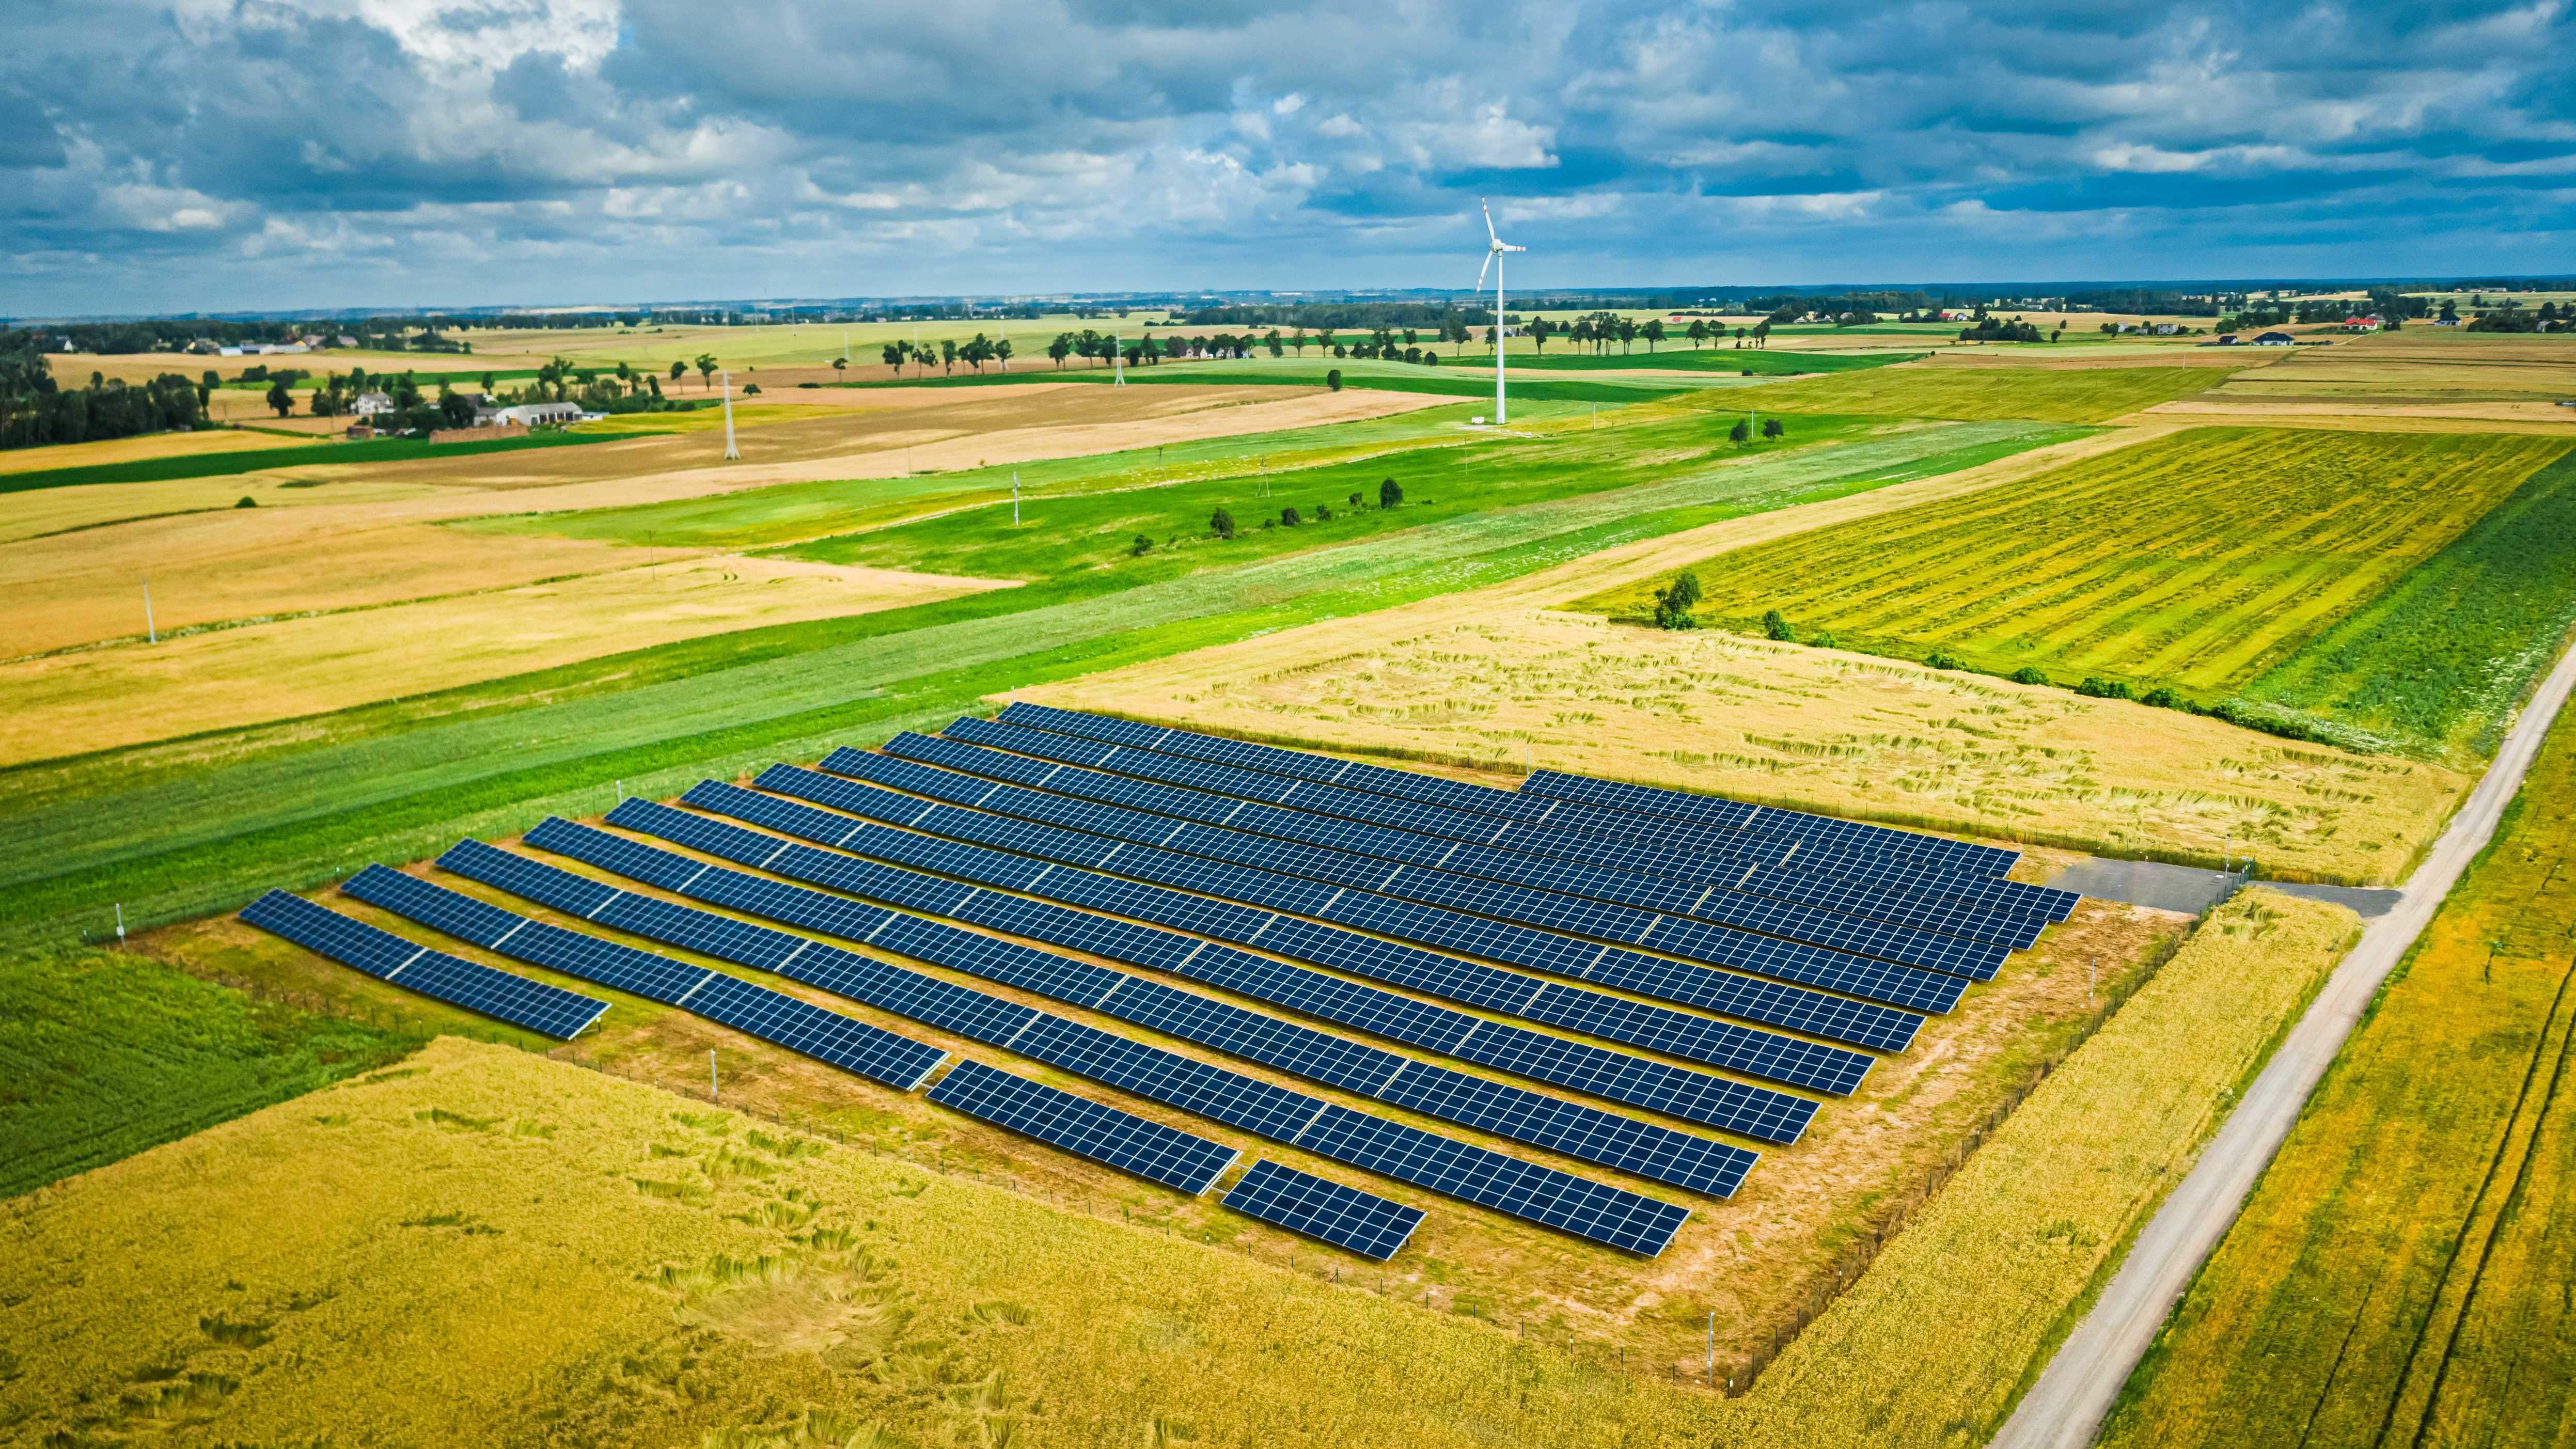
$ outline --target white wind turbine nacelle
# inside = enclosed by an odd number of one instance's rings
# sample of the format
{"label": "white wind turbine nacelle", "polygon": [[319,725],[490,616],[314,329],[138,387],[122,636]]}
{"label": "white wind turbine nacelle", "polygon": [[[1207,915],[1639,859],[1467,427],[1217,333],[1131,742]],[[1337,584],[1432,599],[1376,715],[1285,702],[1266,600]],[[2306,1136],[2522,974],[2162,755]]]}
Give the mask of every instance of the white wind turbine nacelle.
{"label": "white wind turbine nacelle", "polygon": [[1525,247],[1502,242],[1494,229],[1489,205],[1479,198],[1489,236],[1489,247],[1477,280],[1477,290],[1481,293],[1487,268],[1493,271],[1495,286],[1494,324],[1495,332],[1496,388],[1495,426],[1502,426],[1506,420],[1503,320],[1503,280],[1499,257],[1506,252],[1526,252]]}

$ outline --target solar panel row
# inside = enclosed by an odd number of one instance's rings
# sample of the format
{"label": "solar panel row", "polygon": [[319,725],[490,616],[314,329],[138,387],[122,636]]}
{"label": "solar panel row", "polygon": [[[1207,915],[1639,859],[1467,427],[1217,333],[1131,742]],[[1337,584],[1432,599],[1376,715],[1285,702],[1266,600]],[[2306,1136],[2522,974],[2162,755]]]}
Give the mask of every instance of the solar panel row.
{"label": "solar panel row", "polygon": [[1240,1155],[1240,1151],[970,1060],[963,1060],[929,1092],[928,1100],[1195,1196],[1205,1193]]}
{"label": "solar panel row", "polygon": [[[1430,1065],[1168,986],[912,917],[901,916],[866,937],[869,944],[1001,980],[1244,1058],[1511,1138],[1711,1194],[1731,1193],[1755,1158],[1740,1149]],[[833,863],[883,870],[801,845],[777,852],[774,838],[642,800],[628,800],[611,817],[613,824],[657,834],[726,859],[773,856],[767,869],[794,875],[800,865],[828,874]],[[1709,1108],[1703,1121],[1775,1140],[1793,1140],[1814,1112],[1812,1102],[1640,1061],[1638,1067],[1658,1069],[1675,1106]],[[693,876],[688,893],[727,891],[760,915],[812,927],[846,903],[819,892],[710,869]],[[642,853],[666,854],[587,827],[549,820],[527,837],[533,845],[616,870]],[[1099,918],[1047,906],[1073,922]],[[1028,1053],[1035,1038],[1022,1035],[1011,1046]]]}
{"label": "solar panel row", "polygon": [[[1799,874],[1818,870],[1872,883],[1902,882],[1915,889],[2017,902],[2061,920],[2076,898],[2070,893],[1997,880],[2010,860],[1995,865],[1993,857],[2012,854],[1897,830],[1700,796],[1681,796],[1696,803],[1691,819],[1642,815],[1607,802],[1509,792],[1298,751],[1016,703],[1001,715],[1010,726],[1282,775],[1301,781],[1517,821],[1505,834],[1535,849],[1529,826],[1615,841],[1614,856],[1644,848],[1667,855],[1654,873],[1674,873],[1674,854],[1700,853],[1746,864],[1790,866]],[[1588,855],[1579,843],[1558,840],[1544,851],[1645,870],[1645,862]],[[1679,869],[1683,878],[1710,880],[1703,864]],[[1461,839],[1487,839],[1476,826],[1452,831]],[[1006,748],[1022,748],[991,737],[969,735]],[[1333,806],[1334,813],[1355,813],[1347,802]],[[1097,755],[1074,762],[1098,765]],[[1359,809],[1354,818],[1379,818]]]}
{"label": "solar panel row", "polygon": [[1220,1201],[1232,1209],[1383,1262],[1400,1250],[1425,1216],[1418,1210],[1265,1160],[1259,1161]]}
{"label": "solar panel row", "polygon": [[[2007,947],[1706,887],[1658,907],[1622,901],[1620,880],[1613,872],[1459,843],[1438,863],[1395,858],[1366,849],[1370,842],[1289,840],[1243,823],[1182,822],[1125,805],[1096,802],[1064,786],[1079,772],[1068,767],[1042,789],[1007,782],[991,788],[984,760],[1012,758],[991,750],[907,732],[888,743],[886,756],[838,749],[823,768],[911,790],[933,763],[959,775],[948,787],[962,794],[981,786],[972,802],[979,808],[1553,930],[1631,945],[1651,943],[1661,952],[1724,967],[1764,944],[1752,932],[1980,979],[1989,978],[2008,953]],[[1244,801],[1246,808],[1284,816],[1297,813]],[[1481,851],[1492,860],[1456,859],[1463,851]],[[1473,869],[1498,862],[1501,876]],[[1591,881],[1568,879],[1584,871]]]}
{"label": "solar panel row", "polygon": [[428,949],[284,891],[271,890],[238,913],[245,922],[410,991],[560,1039],[570,1040],[608,1009],[605,1002]]}
{"label": "solar panel row", "polygon": [[1979,877],[1929,876],[1914,867],[1895,868],[1876,858],[1801,855],[1793,848],[1710,844],[1702,854],[1603,834],[1558,828],[1553,822],[1501,821],[1493,817],[1125,746],[1112,745],[966,717],[949,724],[943,737],[1053,761],[1462,842],[1675,880],[1684,884],[1735,892],[1739,881],[1756,865],[1775,868],[1772,881],[1794,881],[1807,872],[1869,874],[1906,883],[1863,885],[1828,874],[1843,895],[1858,891],[1875,899],[1892,890],[1938,889],[1954,899],[1962,889],[1982,895],[2038,889]]}
{"label": "solar panel row", "polygon": [[[1719,1003],[1744,993],[1743,976],[1532,927],[1354,888],[970,808],[949,809],[894,823],[1086,868],[1095,868],[1232,901],[1305,915],[1415,943],[1580,980],[1605,980],[1610,971],[1650,984],[1635,988],[1671,1001],[1728,1011]],[[1918,1010],[1947,1010],[1965,989],[1966,978],[1745,933],[1732,933],[1729,964],[1744,972]],[[922,795],[955,794],[963,802],[1019,787],[992,786],[885,756],[836,751],[827,767]],[[810,795],[806,773],[775,765],[757,781],[763,788]],[[1111,808],[1066,802],[1086,812]]]}
{"label": "solar panel row", "polygon": [[1787,836],[1876,851],[1929,864],[1946,864],[1970,873],[1999,877],[2020,859],[2018,852],[1864,823],[1763,806],[1753,807],[1749,818],[1740,803],[1690,793],[1548,771],[1536,771],[1523,783],[1522,792],[1672,820],[1719,824],[1751,834]]}
{"label": "solar panel row", "polygon": [[[747,965],[776,961],[775,970],[799,981],[1125,1088],[1139,1095],[1300,1146],[1315,1124],[1339,1114],[1373,1126],[1351,1128],[1357,1136],[1407,1143],[1405,1152],[1368,1161],[1338,1158],[1446,1192],[1543,1224],[1648,1255],[1660,1252],[1688,1211],[1469,1145],[1360,1114],[1273,1085],[829,944],[672,903],[619,892],[592,917],[638,934]],[[441,867],[544,901],[588,895],[597,882],[468,840],[441,856]],[[694,867],[686,888],[738,908],[793,910],[780,896],[796,888],[719,867]],[[984,948],[1031,949],[850,901],[835,905],[925,930],[962,936]],[[527,837],[533,843],[604,834],[551,818]],[[676,861],[666,853],[608,836],[631,851]],[[629,901],[651,909],[625,911]]]}
{"label": "solar panel row", "polygon": [[532,920],[402,873],[375,865],[343,885],[344,892],[432,928],[514,958],[682,1008],[903,1092],[918,1086],[948,1055],[943,1051],[735,977]]}
{"label": "solar panel row", "polygon": [[1654,910],[1708,918],[1698,907],[1713,890],[1799,904],[2015,949],[2030,946],[2048,921],[2042,918],[1885,888],[1861,888],[1836,879],[1767,872],[1791,883],[1790,892],[1747,887],[1768,868],[1748,865],[1732,887],[1616,869],[1510,847],[1491,846],[1154,781],[907,731],[882,746],[885,753],[998,781],[1101,803],[1477,876]]}
{"label": "solar panel row", "polygon": [[[728,786],[700,785],[687,802],[845,850],[1242,945],[1483,1008],[1798,1085],[1845,1093],[1855,1088],[1871,1059],[1852,1052],[1533,978],[1405,944],[1138,881],[818,812]],[[1591,980],[1671,999],[1697,995],[1696,1004],[1891,1050],[1902,1050],[1921,1021],[1915,1014],[1626,952],[1605,949],[1590,968]],[[760,777],[761,785],[891,824],[916,826],[944,807],[794,767],[774,766]],[[1129,851],[1112,868],[1152,864],[1146,853]],[[1943,976],[1951,1003],[1965,982]]]}

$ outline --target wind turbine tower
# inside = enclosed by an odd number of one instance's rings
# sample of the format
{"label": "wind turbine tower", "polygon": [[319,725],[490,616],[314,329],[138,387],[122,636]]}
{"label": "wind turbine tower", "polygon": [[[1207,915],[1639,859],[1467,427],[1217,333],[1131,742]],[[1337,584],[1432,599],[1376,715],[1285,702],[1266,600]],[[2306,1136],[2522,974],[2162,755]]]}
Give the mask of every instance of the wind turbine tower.
{"label": "wind turbine tower", "polygon": [[[1489,205],[1480,200],[1489,236],[1489,245],[1485,266],[1492,269],[1495,283],[1494,332],[1496,375],[1496,398],[1494,422],[1498,428],[1506,422],[1504,302],[1502,255],[1509,252],[1525,252],[1527,248],[1502,242],[1496,234],[1491,218]],[[1480,292],[1483,284],[1485,267],[1481,267],[1477,285]]]}

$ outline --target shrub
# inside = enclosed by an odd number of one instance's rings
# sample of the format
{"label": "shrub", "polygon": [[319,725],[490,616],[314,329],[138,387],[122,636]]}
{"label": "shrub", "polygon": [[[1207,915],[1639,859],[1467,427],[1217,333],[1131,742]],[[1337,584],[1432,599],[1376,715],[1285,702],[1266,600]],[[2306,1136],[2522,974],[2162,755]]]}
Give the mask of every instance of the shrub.
{"label": "shrub", "polygon": [[1965,662],[1956,656],[1941,650],[1935,650],[1927,656],[1924,662],[1930,668],[1941,670],[1954,670],[1966,668]]}
{"label": "shrub", "polygon": [[1776,641],[1789,642],[1794,640],[1794,635],[1790,625],[1780,611],[1775,608],[1764,612],[1762,623],[1767,637]]}
{"label": "shrub", "polygon": [[1354,508],[1361,508],[1365,506],[1363,493],[1353,492],[1348,497],[1349,505]]}
{"label": "shrub", "polygon": [[1379,488],[1379,503],[1381,507],[1395,507],[1403,502],[1404,496],[1402,488],[1391,476],[1383,480]]}
{"label": "shrub", "polygon": [[2174,709],[2196,714],[2204,712],[2199,706],[2169,686],[2159,685],[2139,697],[2139,702],[2152,707]]}
{"label": "shrub", "polygon": [[1302,521],[1299,511],[1293,506],[1283,508],[1279,517],[1279,522],[1286,526],[1298,526]]}
{"label": "shrub", "polygon": [[1235,521],[1230,513],[1220,506],[1213,514],[1210,523],[1211,531],[1222,540],[1235,538],[1237,530]]}
{"label": "shrub", "polygon": [[2025,665],[2008,676],[2012,681],[2025,684],[2042,685],[2050,683],[2049,677],[2037,667]]}
{"label": "shrub", "polygon": [[2125,681],[2107,680],[2093,676],[2088,676],[2074,689],[2077,694],[2088,697],[2115,699],[2130,699],[2134,697],[2131,688]]}
{"label": "shrub", "polygon": [[246,509],[258,507],[255,499],[250,496],[242,496],[235,505],[235,509]]}
{"label": "shrub", "polygon": [[1811,642],[1814,647],[1829,649],[1837,648],[1838,644],[1835,635],[1829,631],[1820,631]]}
{"label": "shrub", "polygon": [[1154,543],[1148,536],[1140,534],[1135,536],[1131,546],[1131,556],[1143,556],[1153,549]]}
{"label": "shrub", "polygon": [[1778,439],[1783,437],[1785,430],[1782,421],[1776,417],[1765,419],[1761,427],[1762,436],[1768,439]]}
{"label": "shrub", "polygon": [[1747,420],[1738,420],[1729,431],[1729,438],[1731,442],[1742,443],[1749,442],[1752,436],[1751,426]]}
{"label": "shrub", "polygon": [[1328,370],[1325,381],[1330,390],[1339,391],[1343,385],[1343,374],[1339,368]]}
{"label": "shrub", "polygon": [[1318,504],[1315,508],[1315,516],[1318,521],[1329,521],[1333,516],[1328,504]]}

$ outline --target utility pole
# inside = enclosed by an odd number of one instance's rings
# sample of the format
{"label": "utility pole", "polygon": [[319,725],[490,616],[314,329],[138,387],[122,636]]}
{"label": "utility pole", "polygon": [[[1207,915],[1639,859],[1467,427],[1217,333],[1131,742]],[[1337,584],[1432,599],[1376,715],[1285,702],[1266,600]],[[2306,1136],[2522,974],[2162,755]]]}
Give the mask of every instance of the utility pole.
{"label": "utility pole", "polygon": [[711,1048],[709,1052],[710,1066],[710,1103],[720,1102],[716,1049]]}
{"label": "utility pole", "polygon": [[147,618],[147,631],[149,642],[157,645],[157,628],[154,623],[147,576],[142,581],[143,601]]}
{"label": "utility pole", "polygon": [[729,369],[722,372],[724,392],[725,428],[725,448],[723,456],[725,460],[738,460],[740,456],[735,435],[729,373]]}
{"label": "utility pole", "polygon": [[1021,521],[1020,506],[1020,481],[1018,469],[1013,469],[1013,519],[1014,527],[1019,526]]}

